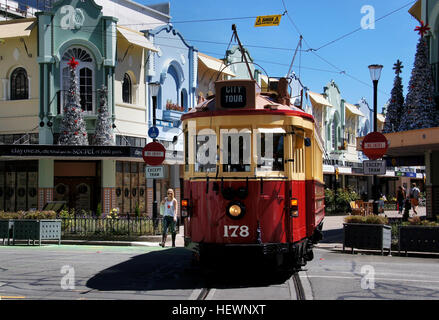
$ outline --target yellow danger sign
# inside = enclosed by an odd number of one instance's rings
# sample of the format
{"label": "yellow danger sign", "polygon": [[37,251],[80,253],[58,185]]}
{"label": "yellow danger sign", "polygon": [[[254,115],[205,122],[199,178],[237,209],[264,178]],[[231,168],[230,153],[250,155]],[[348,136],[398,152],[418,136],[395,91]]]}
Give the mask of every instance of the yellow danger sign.
{"label": "yellow danger sign", "polygon": [[271,15],[267,16],[258,16],[256,19],[254,27],[269,26],[279,26],[281,18],[282,15]]}

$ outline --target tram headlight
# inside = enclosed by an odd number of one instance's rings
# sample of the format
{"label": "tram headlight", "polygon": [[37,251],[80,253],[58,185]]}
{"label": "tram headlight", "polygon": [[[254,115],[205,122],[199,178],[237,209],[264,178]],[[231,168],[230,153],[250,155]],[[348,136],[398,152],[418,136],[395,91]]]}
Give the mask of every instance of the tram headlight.
{"label": "tram headlight", "polygon": [[235,201],[231,201],[227,207],[226,212],[227,216],[228,216],[233,219],[239,219],[243,217],[245,213],[245,207],[242,203]]}

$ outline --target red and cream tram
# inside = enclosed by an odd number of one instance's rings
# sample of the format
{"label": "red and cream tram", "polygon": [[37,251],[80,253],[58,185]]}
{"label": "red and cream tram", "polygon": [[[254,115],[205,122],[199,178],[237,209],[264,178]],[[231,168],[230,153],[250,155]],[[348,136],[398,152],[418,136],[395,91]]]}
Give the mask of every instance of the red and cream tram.
{"label": "red and cream tram", "polygon": [[254,80],[228,80],[215,82],[215,95],[210,97],[182,117],[185,140],[184,198],[181,202],[185,228],[185,247],[194,251],[201,262],[225,259],[235,253],[239,256],[258,257],[274,261],[279,265],[300,268],[313,258],[312,245],[321,239],[324,214],[324,193],[322,159],[322,144],[317,132],[313,116],[290,104],[290,99],[287,93],[287,79],[279,79],[278,92],[263,93]]}

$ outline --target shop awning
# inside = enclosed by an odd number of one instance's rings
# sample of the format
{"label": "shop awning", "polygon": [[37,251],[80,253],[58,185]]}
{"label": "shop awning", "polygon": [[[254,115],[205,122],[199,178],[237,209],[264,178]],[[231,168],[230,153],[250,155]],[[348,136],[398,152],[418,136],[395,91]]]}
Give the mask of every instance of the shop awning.
{"label": "shop awning", "polygon": [[309,96],[312,101],[313,102],[320,105],[331,107],[333,107],[326,98],[322,95],[309,91],[307,92]]}
{"label": "shop awning", "polygon": [[222,70],[222,73],[235,77],[236,76],[229,67],[225,67],[225,65],[221,60],[217,59],[214,58],[201,53],[198,53],[198,60],[207,67],[207,68],[212,70],[218,72]]}
{"label": "shop awning", "polygon": [[12,38],[19,37],[26,37],[30,36],[31,31],[36,25],[36,19],[18,19],[16,20],[8,21],[4,23],[0,21],[0,39]]}
{"label": "shop awning", "polygon": [[347,110],[349,110],[350,113],[363,117],[365,117],[365,116],[356,106],[345,102],[345,106]]}
{"label": "shop awning", "polygon": [[121,26],[117,26],[117,31],[130,43],[134,45],[142,47],[151,51],[158,52],[158,48],[157,50],[152,43],[145,37],[143,33],[132,30],[129,29]]}

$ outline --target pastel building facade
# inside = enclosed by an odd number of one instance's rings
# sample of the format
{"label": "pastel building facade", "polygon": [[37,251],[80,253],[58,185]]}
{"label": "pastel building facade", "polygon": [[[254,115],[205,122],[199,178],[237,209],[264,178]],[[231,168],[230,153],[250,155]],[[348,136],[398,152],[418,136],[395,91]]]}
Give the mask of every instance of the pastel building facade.
{"label": "pastel building facade", "polygon": [[[52,2],[44,11],[36,11],[33,18],[0,21],[0,210],[42,209],[50,201],[63,201],[70,207],[78,210],[95,211],[100,202],[104,213],[117,206],[123,214],[133,213],[139,209],[142,214],[152,215],[152,181],[145,176],[145,164],[142,158],[142,148],[152,139],[148,137],[148,130],[152,124],[153,107],[157,109],[156,117],[160,131],[159,140],[166,145],[165,176],[158,181],[156,199],[161,199],[168,187],[176,188],[178,194],[180,176],[178,158],[182,150],[182,136],[172,145],[173,136],[180,134],[180,115],[194,106],[196,99],[197,65],[197,51],[185,42],[181,35],[169,25],[169,4],[160,4],[149,7],[127,0],[61,0]],[[61,146],[57,144],[68,82],[67,63],[72,56],[78,61],[77,74],[80,90],[81,104],[90,146]],[[104,85],[108,90],[108,107],[113,127],[113,146],[105,147],[92,145],[99,105],[98,90]],[[181,50],[158,40],[162,37],[174,37],[168,41],[175,46],[175,39],[181,39]],[[182,111],[166,109],[166,101],[184,107]]]}

